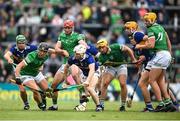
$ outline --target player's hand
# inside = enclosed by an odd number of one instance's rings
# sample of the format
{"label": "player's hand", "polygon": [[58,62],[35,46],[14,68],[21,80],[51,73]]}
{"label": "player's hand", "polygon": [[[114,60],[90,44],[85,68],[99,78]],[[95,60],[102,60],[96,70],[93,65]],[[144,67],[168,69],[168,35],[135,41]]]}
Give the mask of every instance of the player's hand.
{"label": "player's hand", "polygon": [[141,45],[140,44],[136,44],[135,49],[139,49],[137,50],[141,49]]}
{"label": "player's hand", "polygon": [[175,58],[173,56],[171,59],[171,64],[174,64],[175,62]]}
{"label": "player's hand", "polygon": [[66,57],[69,57],[69,53],[65,50],[62,50],[62,55]]}
{"label": "player's hand", "polygon": [[67,88],[69,86],[65,83],[63,83],[62,86],[62,88]]}
{"label": "player's hand", "polygon": [[19,78],[21,77],[16,77],[15,82],[16,80],[16,84],[21,85],[22,83],[21,79]]}
{"label": "player's hand", "polygon": [[143,61],[147,60],[146,59],[145,56],[140,56],[137,62],[138,65],[139,63],[139,65],[143,63]]}
{"label": "player's hand", "polygon": [[137,61],[136,66],[137,68],[141,67],[142,64],[145,59],[145,56],[140,56],[138,60]]}
{"label": "player's hand", "polygon": [[89,81],[85,81],[84,83],[83,81],[83,85],[87,87],[89,86]]}
{"label": "player's hand", "polygon": [[132,45],[136,45],[136,41],[133,39],[130,40],[130,41]]}
{"label": "player's hand", "polygon": [[14,61],[12,59],[8,59],[8,63],[11,64],[13,64]]}

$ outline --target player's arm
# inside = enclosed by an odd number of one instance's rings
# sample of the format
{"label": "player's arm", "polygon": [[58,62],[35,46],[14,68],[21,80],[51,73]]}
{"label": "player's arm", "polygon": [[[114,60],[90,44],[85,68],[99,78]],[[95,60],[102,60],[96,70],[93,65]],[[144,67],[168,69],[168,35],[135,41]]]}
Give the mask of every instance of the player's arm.
{"label": "player's arm", "polygon": [[78,44],[81,44],[87,47],[88,47],[87,43],[83,40],[82,39],[78,41]]}
{"label": "player's arm", "polygon": [[49,48],[48,51],[49,54],[56,54],[56,53],[55,49],[51,48]]}
{"label": "player's arm", "polygon": [[153,48],[151,46],[153,45],[150,45],[152,40],[153,41],[154,41],[152,44],[154,43],[155,45],[155,40],[154,42],[155,38],[154,39],[154,40],[149,39],[151,40],[149,40],[147,35],[144,35],[143,40],[141,41],[145,41],[145,44],[138,44],[134,47],[137,49],[146,49]]}
{"label": "player's arm", "polygon": [[4,57],[8,62],[9,64],[13,64],[14,61],[13,60],[11,57],[12,55],[11,51],[7,51],[4,56]]}
{"label": "player's arm", "polygon": [[61,41],[58,41],[55,46],[55,49],[56,53],[66,57],[69,57],[69,53],[65,50],[61,49]]}
{"label": "player's arm", "polygon": [[89,64],[88,68],[89,66],[89,71],[88,76],[85,82],[83,83],[87,86],[88,86],[90,81],[91,81],[93,76],[95,72],[95,63],[93,63]]}
{"label": "player's arm", "polygon": [[20,77],[20,73],[21,69],[25,67],[26,66],[26,62],[24,60],[20,62],[16,67],[15,72],[15,76],[16,78]]}
{"label": "player's arm", "polygon": [[167,33],[166,31],[166,38],[168,46],[168,49],[172,56],[172,47],[171,42]]}
{"label": "player's arm", "polygon": [[121,47],[120,45],[120,50],[125,52],[129,54],[128,55],[130,56],[132,62],[136,62],[137,61],[134,55],[134,53],[128,46],[124,45],[122,45]]}

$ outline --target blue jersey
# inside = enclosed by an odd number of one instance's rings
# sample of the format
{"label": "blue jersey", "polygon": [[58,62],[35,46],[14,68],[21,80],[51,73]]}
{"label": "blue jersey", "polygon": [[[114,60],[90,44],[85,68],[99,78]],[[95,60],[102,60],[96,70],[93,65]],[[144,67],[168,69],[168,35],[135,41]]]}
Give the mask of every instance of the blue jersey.
{"label": "blue jersey", "polygon": [[[151,59],[154,55],[154,53],[150,53],[150,51],[148,49],[138,50],[133,47],[133,51],[134,50],[136,55],[139,56],[144,55],[146,59],[145,62],[146,64],[150,59],[151,61]],[[136,42],[138,44],[142,41],[145,35],[143,32],[136,31],[135,33],[134,31],[133,38]]]}
{"label": "blue jersey", "polygon": [[84,59],[80,60],[75,59],[74,55],[73,57],[72,55],[68,60],[68,64],[70,65],[74,64],[78,66],[82,71],[85,76],[88,76],[89,70],[89,65],[93,63],[95,63],[95,70],[99,69],[98,68],[98,63],[96,62],[91,54],[86,53]]}
{"label": "blue jersey", "polygon": [[10,53],[11,51],[14,61],[14,63],[17,64],[21,62],[27,55],[29,53],[33,51],[37,50],[37,46],[33,45],[30,45],[28,43],[24,50],[20,51],[17,47],[18,46],[14,45],[10,48]]}
{"label": "blue jersey", "polygon": [[92,54],[90,55],[96,56],[98,52],[98,50],[94,45],[90,44],[88,44],[88,46],[86,52]]}

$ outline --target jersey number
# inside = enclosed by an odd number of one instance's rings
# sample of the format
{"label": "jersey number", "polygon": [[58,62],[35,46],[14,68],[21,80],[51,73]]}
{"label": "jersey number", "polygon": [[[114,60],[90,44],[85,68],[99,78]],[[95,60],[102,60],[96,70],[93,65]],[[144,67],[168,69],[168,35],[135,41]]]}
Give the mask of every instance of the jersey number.
{"label": "jersey number", "polygon": [[159,35],[158,36],[157,41],[162,41],[163,37],[163,33],[161,32],[157,34]]}

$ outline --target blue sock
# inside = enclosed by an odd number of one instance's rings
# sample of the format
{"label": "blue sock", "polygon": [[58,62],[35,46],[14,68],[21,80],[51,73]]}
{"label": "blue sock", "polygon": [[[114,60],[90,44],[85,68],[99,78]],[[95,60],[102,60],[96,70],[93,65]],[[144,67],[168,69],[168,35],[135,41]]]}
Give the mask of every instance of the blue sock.
{"label": "blue sock", "polygon": [[149,103],[146,103],[146,108],[153,109],[152,103],[151,102],[147,102]]}
{"label": "blue sock", "polygon": [[173,101],[173,105],[175,105],[175,106],[179,105],[177,101]]}
{"label": "blue sock", "polygon": [[23,105],[29,105],[28,101],[27,101],[23,103],[25,104]]}
{"label": "blue sock", "polygon": [[104,106],[104,100],[100,100],[100,104],[103,108]]}

